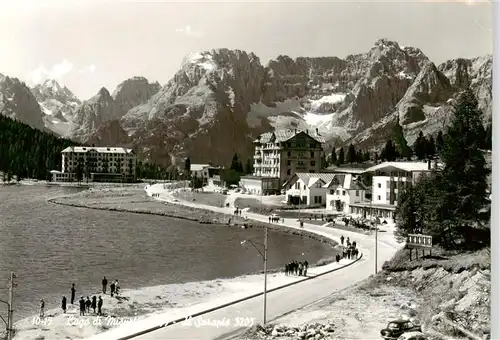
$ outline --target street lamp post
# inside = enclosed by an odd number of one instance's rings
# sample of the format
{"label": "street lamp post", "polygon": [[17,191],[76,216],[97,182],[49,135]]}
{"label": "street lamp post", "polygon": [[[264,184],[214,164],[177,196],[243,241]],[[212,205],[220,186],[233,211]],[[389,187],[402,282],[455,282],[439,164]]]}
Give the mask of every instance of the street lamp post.
{"label": "street lamp post", "polygon": [[13,334],[13,303],[14,287],[18,286],[14,282],[14,278],[15,280],[16,276],[13,271],[11,273],[9,283],[9,297],[8,302],[1,300],[0,301],[0,302],[5,304],[8,306],[8,310],[7,321],[1,316],[0,317],[1,320],[6,324],[7,340],[12,340]]}
{"label": "street lamp post", "polygon": [[[240,245],[244,245],[248,241],[257,251],[262,258],[264,263],[264,282],[263,305],[263,322],[264,326],[266,324],[267,302],[267,260],[268,238],[268,228],[266,225],[265,229],[265,233],[264,244],[256,243],[250,240],[243,240]],[[263,246],[264,248],[264,252],[263,252],[256,246],[258,245]]]}
{"label": "street lamp post", "polygon": [[1,300],[0,301],[0,302],[6,304],[8,306],[8,310],[7,321],[0,315],[0,319],[4,322],[6,326],[7,335],[7,337],[10,331],[10,318],[9,320],[10,313],[11,307],[10,309],[10,304],[8,302]]}
{"label": "street lamp post", "polygon": [[376,220],[377,222],[376,218],[373,218],[373,213],[372,206],[373,196],[372,199],[370,201],[370,226],[374,226],[373,227],[375,230],[375,252],[374,256],[375,264],[375,274],[377,274],[378,270],[378,230]]}
{"label": "street lamp post", "polygon": [[376,218],[374,223],[375,231],[375,274],[377,274],[378,270],[378,233],[377,222]]}

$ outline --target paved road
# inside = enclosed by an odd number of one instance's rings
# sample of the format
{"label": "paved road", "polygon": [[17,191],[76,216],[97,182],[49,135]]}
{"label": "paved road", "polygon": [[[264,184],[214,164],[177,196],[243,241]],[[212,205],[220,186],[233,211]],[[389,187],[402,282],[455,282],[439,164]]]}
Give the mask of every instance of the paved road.
{"label": "paved road", "polygon": [[[318,226],[305,223],[304,229],[337,239],[342,235],[356,241],[364,255],[360,261],[347,268],[270,293],[267,297],[267,318],[268,322],[294,310],[317,301],[367,278],[375,272],[375,242],[374,235],[365,235],[323,226]],[[191,325],[184,323],[167,327],[139,336],[133,339],[200,339],[214,339],[243,328],[236,325],[236,318],[253,319],[258,323],[262,322],[263,314],[263,296],[238,303],[193,319]],[[393,237],[392,230],[378,233],[378,268],[393,256],[399,247]],[[250,213],[243,213],[249,218],[267,222],[268,217]],[[294,228],[299,229],[296,219],[285,219],[284,225]],[[229,212],[234,208],[228,208],[209,207],[210,211]],[[217,327],[212,324],[217,322],[230,324]],[[197,207],[203,207],[193,202],[182,202]],[[166,200],[170,200],[170,197],[162,197]],[[208,321],[212,325],[205,325]]]}

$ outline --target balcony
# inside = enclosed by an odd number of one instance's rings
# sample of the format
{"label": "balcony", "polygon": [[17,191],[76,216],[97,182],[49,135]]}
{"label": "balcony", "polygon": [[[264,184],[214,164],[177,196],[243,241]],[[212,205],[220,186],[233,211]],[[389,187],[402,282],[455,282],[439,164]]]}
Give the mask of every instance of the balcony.
{"label": "balcony", "polygon": [[279,150],[282,149],[278,146],[273,146],[267,147],[268,146],[264,147],[261,149],[266,150]]}
{"label": "balcony", "polygon": [[259,154],[255,154],[254,157],[254,159],[261,159],[262,157],[260,153]]}

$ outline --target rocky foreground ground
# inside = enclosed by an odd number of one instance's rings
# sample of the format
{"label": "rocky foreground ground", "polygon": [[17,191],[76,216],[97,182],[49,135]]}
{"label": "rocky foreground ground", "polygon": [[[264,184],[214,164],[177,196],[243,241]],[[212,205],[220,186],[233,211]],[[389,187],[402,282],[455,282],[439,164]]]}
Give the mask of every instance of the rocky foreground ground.
{"label": "rocky foreground ground", "polygon": [[[409,262],[406,251],[402,250],[396,255],[395,259],[387,264],[382,272],[349,289],[339,292],[322,301],[293,312],[274,321],[265,327],[257,326],[243,334],[230,339],[281,339],[285,340],[300,339],[380,339],[380,330],[386,326],[389,321],[401,318],[406,318],[422,325],[423,332],[431,339],[470,339],[472,335],[477,339],[489,339],[490,327],[490,252],[486,249],[478,252]],[[465,334],[461,329],[469,333]]]}

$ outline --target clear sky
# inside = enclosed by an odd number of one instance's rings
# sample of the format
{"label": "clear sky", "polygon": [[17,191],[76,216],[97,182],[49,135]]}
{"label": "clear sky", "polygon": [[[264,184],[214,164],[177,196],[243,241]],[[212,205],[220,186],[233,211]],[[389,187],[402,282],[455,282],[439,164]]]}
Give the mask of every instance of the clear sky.
{"label": "clear sky", "polygon": [[0,0],[0,73],[25,80],[29,85],[51,77],[66,85],[81,99],[88,99],[104,85],[111,93],[118,83],[133,76],[143,76],[164,85],[178,70],[184,56],[189,53],[223,47],[254,52],[264,65],[270,59],[282,54],[292,56],[337,56],[342,58],[349,54],[366,52],[379,37],[394,40],[401,44],[418,47],[436,63],[459,57],[472,57],[492,53],[492,5],[485,1],[397,1],[295,2],[291,1],[217,2],[195,2],[76,0]]}

